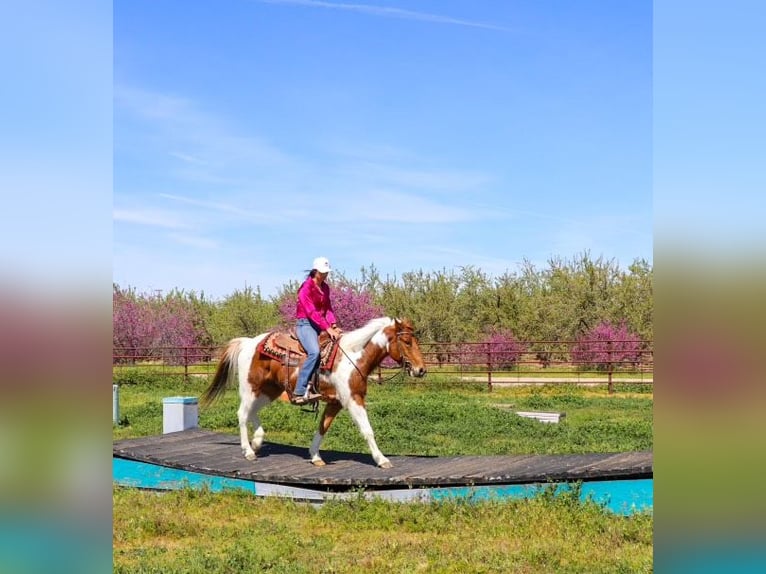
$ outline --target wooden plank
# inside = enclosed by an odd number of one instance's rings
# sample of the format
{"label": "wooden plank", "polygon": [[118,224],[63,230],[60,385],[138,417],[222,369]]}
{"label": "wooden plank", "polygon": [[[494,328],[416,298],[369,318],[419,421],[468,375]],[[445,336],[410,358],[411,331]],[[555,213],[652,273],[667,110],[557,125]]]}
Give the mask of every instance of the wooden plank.
{"label": "wooden plank", "polygon": [[319,485],[330,488],[359,487],[411,488],[417,486],[507,484],[568,480],[608,478],[642,478],[652,476],[652,453],[603,453],[556,455],[453,456],[444,457],[388,456],[394,467],[390,469],[379,469],[369,454],[334,451],[321,451],[327,466],[315,467],[309,461],[308,448],[266,442],[255,461],[248,461],[242,455],[238,437],[199,429],[192,429],[165,435],[118,441],[113,445],[113,455],[177,468],[268,483],[296,485]]}

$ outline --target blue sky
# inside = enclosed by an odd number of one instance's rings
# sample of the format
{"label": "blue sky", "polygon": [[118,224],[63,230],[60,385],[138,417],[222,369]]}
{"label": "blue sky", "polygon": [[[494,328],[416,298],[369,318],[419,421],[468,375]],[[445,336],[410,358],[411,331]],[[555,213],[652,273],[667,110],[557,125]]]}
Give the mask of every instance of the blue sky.
{"label": "blue sky", "polygon": [[115,283],[145,291],[185,288],[219,298],[250,284],[269,296],[288,281],[299,279],[315,255],[324,255],[349,278],[373,264],[383,276],[418,270],[450,270],[471,264],[492,275],[515,271],[524,258],[543,267],[551,256],[569,258],[584,251],[628,265],[637,257],[652,261],[652,7],[650,2],[502,2],[414,1],[355,3],[306,0],[200,2],[117,0],[114,5],[114,108],[113,275]]}

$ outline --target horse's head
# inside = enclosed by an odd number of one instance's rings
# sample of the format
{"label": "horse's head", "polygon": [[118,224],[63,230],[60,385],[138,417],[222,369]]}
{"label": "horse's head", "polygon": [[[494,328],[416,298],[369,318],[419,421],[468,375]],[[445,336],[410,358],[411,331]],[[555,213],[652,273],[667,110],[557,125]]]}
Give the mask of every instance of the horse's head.
{"label": "horse's head", "polygon": [[389,339],[389,356],[403,367],[410,376],[419,378],[425,376],[427,371],[412,324],[408,319],[399,320],[395,319],[390,331],[388,335]]}

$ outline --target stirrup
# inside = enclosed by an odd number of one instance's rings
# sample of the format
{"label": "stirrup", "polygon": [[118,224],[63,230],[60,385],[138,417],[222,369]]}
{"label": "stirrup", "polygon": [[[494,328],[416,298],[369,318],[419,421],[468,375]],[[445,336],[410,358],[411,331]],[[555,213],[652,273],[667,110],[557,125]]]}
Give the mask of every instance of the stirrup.
{"label": "stirrup", "polygon": [[321,394],[310,393],[302,396],[293,396],[290,400],[291,404],[302,406],[316,402],[321,398]]}

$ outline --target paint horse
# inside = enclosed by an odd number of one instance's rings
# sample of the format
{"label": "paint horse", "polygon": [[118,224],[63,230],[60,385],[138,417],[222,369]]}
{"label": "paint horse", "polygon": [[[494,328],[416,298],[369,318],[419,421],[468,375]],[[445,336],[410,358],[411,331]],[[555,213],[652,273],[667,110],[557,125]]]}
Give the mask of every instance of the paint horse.
{"label": "paint horse", "polygon": [[[368,376],[388,356],[403,367],[409,376],[420,378],[426,374],[426,367],[410,320],[381,317],[369,321],[364,327],[342,334],[338,343],[340,352],[329,371],[319,370],[318,391],[326,405],[309,451],[312,463],[317,466],[325,465],[319,453],[321,442],[341,408],[346,408],[367,443],[375,463],[382,468],[391,468],[391,463],[378,448],[367,414],[365,403]],[[298,369],[257,351],[259,345],[270,333],[264,333],[253,338],[240,337],[231,340],[226,347],[212,382],[202,395],[200,401],[201,406],[207,406],[225,391],[226,387],[238,380],[240,400],[238,415],[241,445],[245,459],[255,460],[257,452],[262,445],[265,433],[258,415],[259,411],[276,399],[286,390],[292,392],[297,381]],[[248,442],[248,421],[254,429],[252,442]]]}

